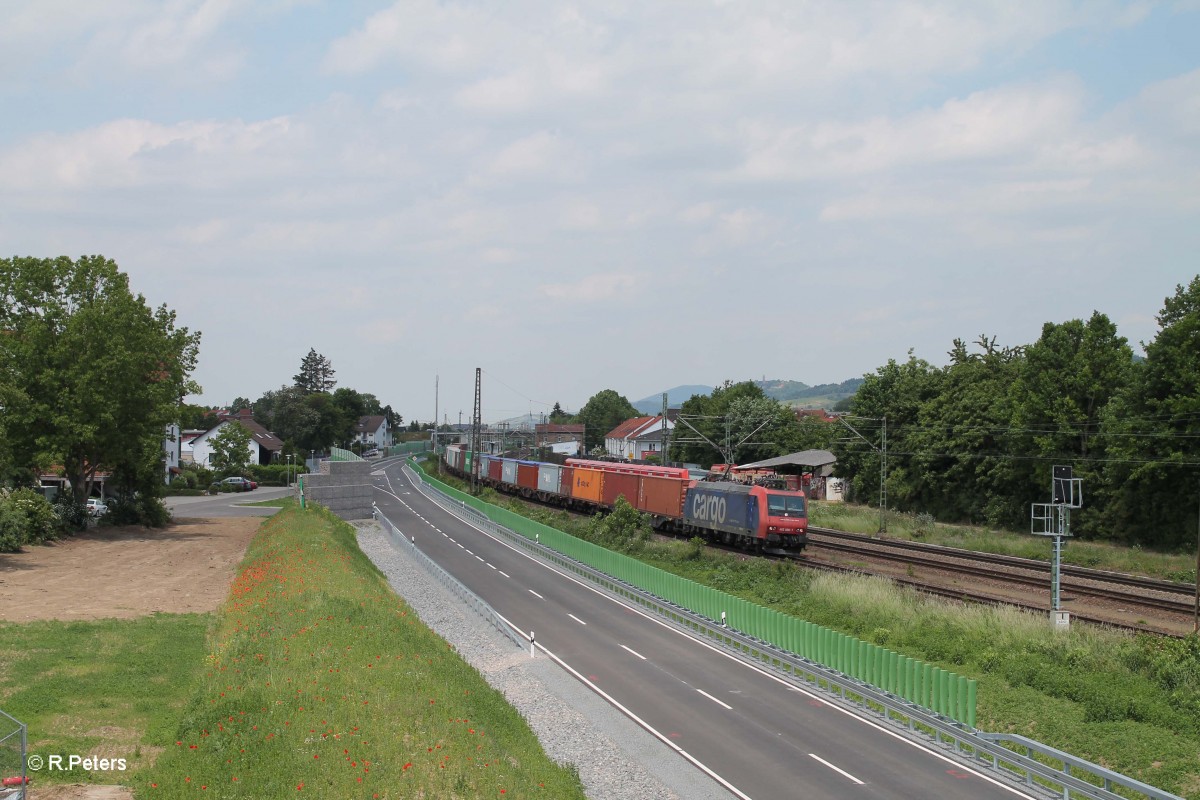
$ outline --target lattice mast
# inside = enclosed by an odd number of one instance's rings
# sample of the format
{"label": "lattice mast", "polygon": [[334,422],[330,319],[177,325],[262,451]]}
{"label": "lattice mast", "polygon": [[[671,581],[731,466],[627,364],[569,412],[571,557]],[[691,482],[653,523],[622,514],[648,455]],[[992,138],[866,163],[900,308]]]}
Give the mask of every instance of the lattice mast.
{"label": "lattice mast", "polygon": [[1070,509],[1082,507],[1082,479],[1073,477],[1073,469],[1069,466],[1053,466],[1052,471],[1052,503],[1032,503],[1031,514],[1031,533],[1053,538],[1053,550],[1051,570],[1052,611],[1057,617],[1061,610],[1061,557],[1065,539],[1070,538]]}
{"label": "lattice mast", "polygon": [[472,493],[478,493],[480,453],[482,442],[481,406],[481,368],[476,367],[475,378],[474,407],[472,421],[471,438],[471,454],[472,460],[471,475]]}

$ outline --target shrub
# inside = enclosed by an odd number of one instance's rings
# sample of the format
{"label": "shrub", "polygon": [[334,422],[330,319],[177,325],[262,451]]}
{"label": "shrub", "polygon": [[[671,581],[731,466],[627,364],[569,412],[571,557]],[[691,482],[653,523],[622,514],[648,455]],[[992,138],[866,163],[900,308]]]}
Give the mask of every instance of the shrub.
{"label": "shrub", "polygon": [[140,525],[146,527],[163,527],[171,521],[171,513],[159,497],[143,494],[139,494],[131,497],[118,497],[108,501],[109,511],[104,520],[114,525]]}
{"label": "shrub", "polygon": [[83,530],[86,526],[88,518],[88,512],[86,503],[76,502],[73,495],[68,491],[59,494],[53,505],[53,510],[62,529],[66,531],[74,531]]}
{"label": "shrub", "polygon": [[38,544],[54,539],[62,532],[62,526],[53,508],[41,493],[31,489],[25,488],[10,492],[6,502],[24,518],[25,528],[25,543]]}
{"label": "shrub", "polygon": [[24,522],[19,513],[14,510],[6,503],[0,503],[0,552],[7,552],[12,553],[19,552],[23,543],[23,526]]}

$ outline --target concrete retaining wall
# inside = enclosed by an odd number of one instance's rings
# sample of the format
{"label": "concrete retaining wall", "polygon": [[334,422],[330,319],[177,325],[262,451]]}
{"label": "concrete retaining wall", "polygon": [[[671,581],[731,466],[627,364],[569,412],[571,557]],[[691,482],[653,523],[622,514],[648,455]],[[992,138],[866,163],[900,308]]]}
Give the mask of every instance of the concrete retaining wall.
{"label": "concrete retaining wall", "polygon": [[321,464],[322,473],[304,475],[303,480],[306,502],[320,503],[344,520],[366,519],[372,516],[373,489],[371,480],[372,464],[368,462],[340,462],[326,461]]}

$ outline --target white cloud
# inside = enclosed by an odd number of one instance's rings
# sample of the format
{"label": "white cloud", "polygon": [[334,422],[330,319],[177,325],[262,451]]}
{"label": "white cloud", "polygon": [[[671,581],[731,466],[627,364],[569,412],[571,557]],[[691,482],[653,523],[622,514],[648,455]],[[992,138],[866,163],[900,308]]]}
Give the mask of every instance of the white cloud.
{"label": "white cloud", "polygon": [[538,292],[551,299],[572,301],[578,303],[592,303],[621,298],[634,291],[640,281],[633,275],[622,273],[591,274],[575,282],[565,283],[545,284],[537,287]]}
{"label": "white cloud", "polygon": [[[77,191],[183,183],[195,185],[210,181],[214,175],[208,170],[214,167],[236,180],[238,171],[257,164],[253,172],[261,178],[278,147],[295,134],[289,118],[281,117],[252,123],[195,121],[166,125],[135,119],[116,120],[75,133],[43,135],[0,152],[0,174],[4,174],[10,189],[39,189],[58,188]],[[234,156],[240,160],[237,170],[225,170],[226,161]]]}

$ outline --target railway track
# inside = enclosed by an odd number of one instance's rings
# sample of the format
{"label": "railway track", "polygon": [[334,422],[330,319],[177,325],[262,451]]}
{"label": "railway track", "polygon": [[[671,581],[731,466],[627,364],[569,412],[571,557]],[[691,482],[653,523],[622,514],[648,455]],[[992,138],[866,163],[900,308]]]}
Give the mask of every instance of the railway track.
{"label": "railway track", "polygon": [[[1004,603],[1042,612],[1049,610],[1050,565],[1043,561],[964,550],[901,540],[882,540],[860,534],[810,527],[809,546],[812,555],[804,559],[813,567],[824,569],[845,567],[816,557],[822,551],[839,555],[902,564],[910,568],[909,576],[889,576],[896,582],[936,595],[976,602]],[[1061,596],[1074,618],[1139,631],[1183,635],[1190,629],[1195,607],[1195,585],[1067,565],[1061,567]],[[947,584],[944,578],[940,581],[913,577],[913,566],[979,581],[978,585]],[[987,591],[986,582],[1029,587],[1030,593],[1021,597]],[[873,574],[872,569],[857,568],[853,571]]]}
{"label": "railway track", "polygon": [[[852,554],[961,573],[967,576],[1018,583],[1037,588],[1049,588],[1051,567],[1047,562],[997,554],[982,553],[901,540],[880,540],[828,529],[810,528],[809,547]],[[1195,590],[1193,585],[1062,564],[1060,572],[1061,590],[1064,594],[1082,595],[1139,606],[1168,613],[1193,614]]]}
{"label": "railway track", "polygon": [[[809,552],[798,556],[754,556],[789,560],[812,568],[886,577],[896,583],[926,593],[958,601],[988,604],[1002,604],[1045,613],[1050,609],[1050,565],[1044,561],[971,551],[904,540],[885,539],[809,526]],[[1191,631],[1196,589],[1194,585],[1068,565],[1061,566],[1061,596],[1074,619],[1130,630],[1183,637]],[[817,557],[823,551],[846,558],[860,558],[905,565],[909,574],[899,575],[860,564],[837,563]],[[751,556],[746,550],[711,544],[714,548]],[[1019,593],[1003,590],[1014,584],[1028,589]],[[916,576],[913,568],[931,571],[936,575]],[[534,507],[542,504],[520,498],[513,498]]]}

